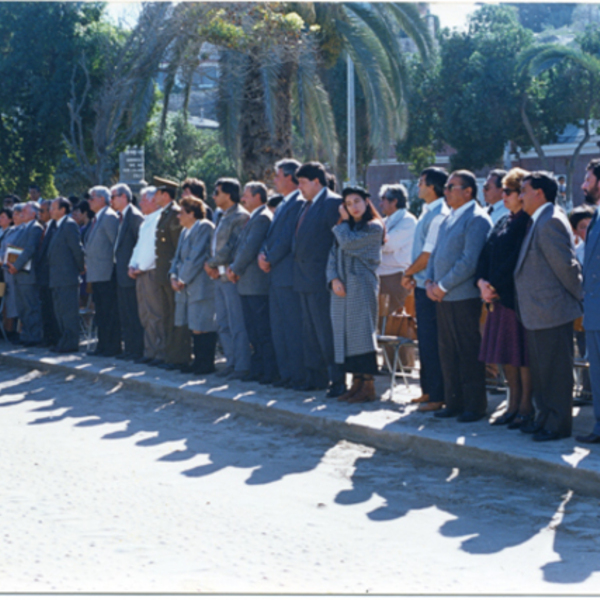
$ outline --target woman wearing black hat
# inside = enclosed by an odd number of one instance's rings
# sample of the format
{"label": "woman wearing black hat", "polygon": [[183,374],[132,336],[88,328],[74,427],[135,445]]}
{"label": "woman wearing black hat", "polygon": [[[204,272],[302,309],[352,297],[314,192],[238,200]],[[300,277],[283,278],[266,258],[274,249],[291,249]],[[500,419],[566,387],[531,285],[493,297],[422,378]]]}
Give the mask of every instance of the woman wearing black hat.
{"label": "woman wearing black hat", "polygon": [[350,390],[337,399],[351,403],[373,401],[376,397],[373,376],[377,373],[376,338],[379,281],[376,270],[380,263],[384,232],[383,221],[370,201],[368,193],[361,187],[347,187],[341,192],[344,200],[340,208],[340,221],[333,229],[335,240],[330,253],[327,270],[327,280],[331,290],[331,315],[334,339],[335,362],[344,365],[345,371],[353,373],[353,383]]}

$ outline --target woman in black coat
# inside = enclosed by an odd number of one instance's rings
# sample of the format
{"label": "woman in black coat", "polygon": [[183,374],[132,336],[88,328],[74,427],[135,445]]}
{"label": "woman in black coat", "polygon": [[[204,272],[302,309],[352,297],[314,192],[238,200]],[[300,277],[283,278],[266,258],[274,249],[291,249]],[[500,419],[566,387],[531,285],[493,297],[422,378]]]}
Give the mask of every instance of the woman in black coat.
{"label": "woman in black coat", "polygon": [[479,360],[488,364],[502,364],[509,388],[509,402],[505,413],[490,424],[495,425],[508,425],[512,429],[517,428],[533,419],[532,391],[530,371],[528,361],[525,331],[515,312],[515,287],[513,275],[530,219],[529,215],[523,211],[520,196],[521,181],[528,173],[523,170],[515,167],[503,179],[503,193],[505,206],[510,210],[510,214],[500,220],[493,229],[480,256],[475,279],[483,300],[488,303],[489,309],[481,345]]}

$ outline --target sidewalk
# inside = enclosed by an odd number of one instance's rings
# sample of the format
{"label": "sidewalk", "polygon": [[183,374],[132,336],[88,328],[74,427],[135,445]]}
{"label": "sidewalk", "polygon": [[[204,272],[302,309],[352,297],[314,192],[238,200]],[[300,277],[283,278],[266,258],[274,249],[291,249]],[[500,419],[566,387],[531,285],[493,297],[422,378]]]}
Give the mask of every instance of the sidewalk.
{"label": "sidewalk", "polygon": [[[188,403],[196,406],[243,414],[258,419],[317,431],[334,439],[344,439],[384,450],[405,452],[412,457],[457,469],[469,468],[532,481],[541,484],[561,486],[583,494],[600,495],[600,447],[578,445],[573,438],[544,443],[533,442],[530,436],[501,427],[491,427],[486,419],[476,423],[462,424],[453,419],[445,420],[435,419],[431,413],[416,413],[417,405],[410,404],[410,399],[421,394],[418,383],[411,379],[410,390],[398,378],[394,397],[389,399],[389,377],[378,377],[376,384],[383,401],[360,405],[350,405],[325,398],[325,392],[309,394],[252,384],[223,380],[213,375],[206,377],[185,375],[114,359],[90,357],[82,353],[55,355],[41,348],[26,349],[0,341],[0,363],[13,367],[36,369],[104,380],[140,393]],[[590,432],[594,421],[592,406],[574,407],[573,436]],[[504,394],[489,394],[488,415],[503,409]]]}

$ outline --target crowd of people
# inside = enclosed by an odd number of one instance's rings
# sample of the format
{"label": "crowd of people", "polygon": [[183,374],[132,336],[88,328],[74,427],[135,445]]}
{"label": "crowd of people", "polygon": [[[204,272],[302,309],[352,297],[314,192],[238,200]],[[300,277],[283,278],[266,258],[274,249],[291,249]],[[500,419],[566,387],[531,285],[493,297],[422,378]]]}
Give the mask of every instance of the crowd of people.
{"label": "crowd of people", "polygon": [[[377,335],[383,305],[387,315],[401,311],[409,294],[414,294],[422,392],[417,410],[468,424],[486,417],[486,366],[501,365],[509,390],[506,411],[491,423],[531,434],[534,441],[549,441],[571,436],[575,321],[586,314],[577,334],[578,350],[589,357],[590,373],[585,383],[594,398],[596,427],[579,441],[600,443],[600,305],[600,253],[596,206],[600,200],[600,159],[589,162],[583,186],[587,204],[568,215],[556,203],[560,185],[549,172],[491,170],[483,187],[484,205],[477,200],[477,182],[473,172],[429,167],[421,173],[417,191],[424,204],[418,220],[408,210],[408,193],[402,184],[383,185],[375,204],[365,189],[353,185],[335,193],[335,180],[320,163],[285,158],[274,165],[273,191],[258,180],[242,186],[236,178],[220,178],[213,187],[214,212],[207,203],[206,185],[191,178],[182,184],[156,176],[152,186],[141,189],[139,204],[126,184],[90,188],[86,199],[42,199],[33,185],[28,203],[6,196],[0,216],[0,254],[6,286],[4,323],[16,343],[29,347],[43,345],[60,354],[79,351],[79,307],[93,301],[99,342],[92,355],[135,361],[169,370],[233,379],[301,391],[326,390],[326,396],[350,403],[376,401],[374,378],[379,372]],[[216,372],[214,358],[218,343],[227,362]]]}

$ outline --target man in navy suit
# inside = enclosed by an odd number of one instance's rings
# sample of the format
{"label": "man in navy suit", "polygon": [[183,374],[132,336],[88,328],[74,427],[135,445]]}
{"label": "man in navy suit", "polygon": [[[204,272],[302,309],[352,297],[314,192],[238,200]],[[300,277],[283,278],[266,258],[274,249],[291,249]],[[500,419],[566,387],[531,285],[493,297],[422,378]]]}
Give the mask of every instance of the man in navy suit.
{"label": "man in navy suit", "polygon": [[277,208],[258,259],[259,267],[271,276],[269,291],[269,309],[272,335],[280,377],[274,386],[290,388],[304,385],[306,381],[304,362],[302,335],[302,320],[300,296],[293,288],[293,269],[294,261],[292,246],[298,217],[304,206],[305,202],[298,189],[298,181],[295,174],[301,163],[293,159],[283,159],[275,164],[274,187],[284,198]]}
{"label": "man in navy suit", "polygon": [[124,352],[115,358],[139,361],[143,356],[144,348],[144,331],[140,322],[136,292],[136,281],[128,276],[128,266],[135,246],[137,242],[139,229],[144,218],[140,210],[132,204],[132,194],[130,189],[126,184],[120,183],[111,188],[111,206],[118,213],[120,222],[114,249],[114,256],[117,286],[118,307],[124,344]]}
{"label": "man in navy suit", "polygon": [[302,195],[306,199],[306,203],[299,215],[295,230],[294,245],[294,263],[293,280],[294,290],[300,295],[303,325],[303,340],[305,364],[307,371],[306,383],[296,388],[302,391],[328,388],[327,397],[338,397],[346,391],[345,374],[341,367],[334,362],[333,339],[330,311],[330,294],[326,280],[326,266],[333,239],[332,227],[339,221],[339,207],[342,202],[341,197],[328,189],[326,171],[322,164],[317,162],[309,162],[301,166],[296,173]]}
{"label": "man in navy suit", "polygon": [[584,260],[583,265],[583,290],[584,324],[587,348],[587,354],[590,365],[590,375],[594,410],[595,422],[592,432],[588,435],[576,436],[577,441],[590,444],[600,443],[600,226],[598,222],[598,207],[600,203],[600,159],[594,159],[588,164],[585,178],[581,187],[585,195],[586,203],[596,206],[596,210],[587,230]]}

